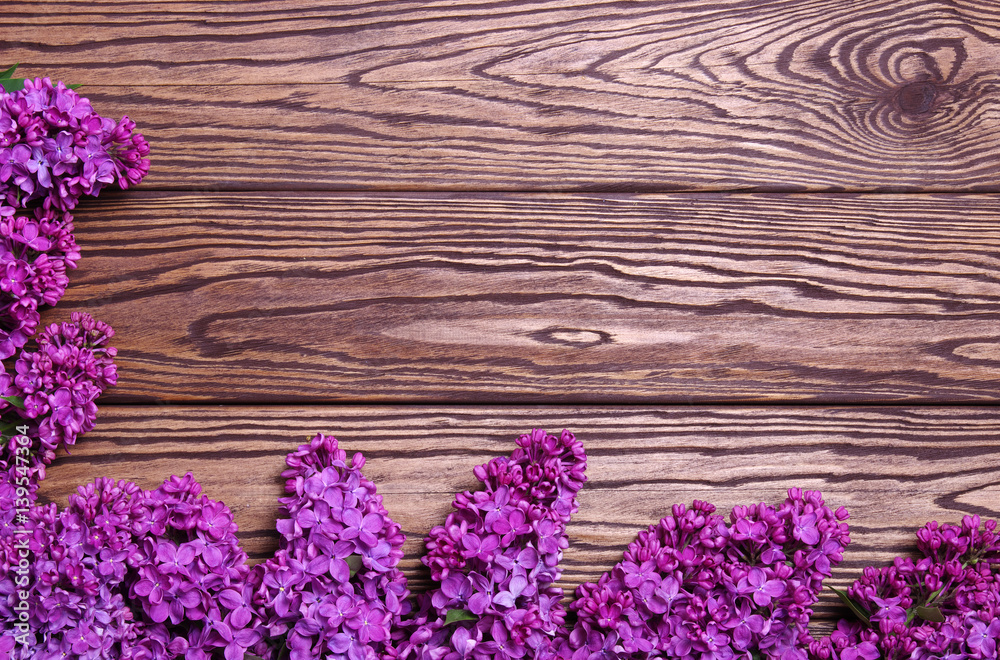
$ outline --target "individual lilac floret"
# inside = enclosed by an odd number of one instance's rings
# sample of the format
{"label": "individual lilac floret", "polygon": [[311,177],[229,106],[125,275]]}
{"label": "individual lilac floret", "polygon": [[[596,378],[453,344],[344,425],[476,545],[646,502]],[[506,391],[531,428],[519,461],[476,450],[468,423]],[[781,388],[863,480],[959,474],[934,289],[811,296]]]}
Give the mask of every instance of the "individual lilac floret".
{"label": "individual lilac floret", "polygon": [[786,500],[776,508],[765,504],[734,507],[728,525],[711,504],[695,501],[690,509],[676,504],[670,515],[640,534],[625,550],[624,560],[594,583],[581,584],[571,608],[577,615],[577,623],[558,647],[558,656],[575,660],[628,658],[635,659],[658,656],[698,658],[712,660],[752,656],[789,660],[804,659],[810,638],[806,628],[819,592],[849,541],[845,509],[828,509],[818,492],[790,489]]}
{"label": "individual lilac floret", "polygon": [[122,189],[137,184],[149,170],[149,147],[142,135],[134,132],[135,124],[126,117],[117,122],[96,113],[88,101],[60,82],[55,85],[47,78],[26,79],[24,89],[0,96],[0,198],[15,207],[41,206],[47,209],[72,210],[82,195],[96,195],[107,185],[117,183]]}
{"label": "individual lilac floret", "polygon": [[891,566],[880,568],[868,567],[847,592],[853,606],[862,615],[860,620],[841,620],[832,635],[810,644],[810,657],[822,660],[851,660],[953,658],[996,658],[1000,635],[1000,539],[996,521],[987,521],[981,525],[979,516],[966,516],[960,525],[929,523],[917,533],[918,547],[924,557],[915,562],[910,558],[897,557]]}
{"label": "individual lilac floret", "polygon": [[[199,660],[222,657],[242,660],[247,649],[261,639],[258,620],[250,606],[246,580],[249,573],[245,554],[238,546],[231,514],[224,505],[199,495],[200,487],[189,474],[182,478],[172,477],[155,491],[144,491],[133,483],[102,478],[78,490],[61,512],[53,504],[31,508],[27,525],[31,568],[27,586],[31,594],[28,627],[29,645],[15,645],[12,657],[18,660],[125,658],[148,660],[181,658]],[[0,560],[0,609],[4,614],[3,638],[10,639],[15,635],[13,609],[18,601],[12,591],[19,576],[10,567],[18,562],[17,534],[0,540],[4,553]]]}
{"label": "individual lilac floret", "polygon": [[277,529],[281,535],[279,549],[274,558],[256,566],[248,584],[254,591],[253,601],[269,639],[260,642],[253,651],[265,659],[278,658],[286,648],[292,660],[311,660],[315,658],[344,658],[364,660],[396,656],[389,633],[408,610],[406,579],[398,567],[405,539],[398,525],[390,519],[374,484],[363,476],[364,457],[358,452],[349,463],[345,452],[338,448],[336,438],[319,434],[285,459],[289,468],[284,473],[288,497],[282,498]]}
{"label": "individual lilac floret", "polygon": [[433,528],[426,542],[429,552],[423,559],[437,585],[418,599],[419,612],[398,631],[401,658],[432,660],[535,658],[550,657],[552,643],[565,620],[561,589],[554,586],[561,574],[559,562],[568,543],[565,527],[578,507],[576,497],[585,480],[586,458],[582,444],[568,430],[555,437],[537,429],[517,439],[518,448],[508,457],[496,458],[474,470],[475,477],[485,486],[482,491],[458,493],[444,525]]}
{"label": "individual lilac floret", "polygon": [[70,322],[51,324],[37,336],[37,350],[21,352],[15,364],[15,374],[0,373],[0,395],[23,399],[23,407],[18,407],[6,401],[0,401],[0,409],[8,434],[21,424],[28,427],[27,436],[32,439],[32,468],[38,479],[44,478],[44,467],[53,460],[57,447],[73,445],[77,437],[93,429],[97,413],[96,399],[108,388],[118,382],[114,359],[118,351],[107,344],[115,334],[111,327],[83,313],[73,313]]}

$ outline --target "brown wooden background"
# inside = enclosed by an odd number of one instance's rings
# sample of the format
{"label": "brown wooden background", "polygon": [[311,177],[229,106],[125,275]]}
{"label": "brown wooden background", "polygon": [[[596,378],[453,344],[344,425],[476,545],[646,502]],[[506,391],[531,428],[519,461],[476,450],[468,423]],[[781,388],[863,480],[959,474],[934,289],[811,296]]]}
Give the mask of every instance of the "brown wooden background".
{"label": "brown wooden background", "polygon": [[[153,171],[139,188],[81,204],[77,218],[83,258],[64,301],[44,321],[86,310],[117,328],[121,382],[103,402],[97,429],[51,468],[42,497],[61,502],[78,485],[103,474],[153,487],[169,474],[193,470],[208,494],[231,505],[252,558],[271,554],[284,454],[320,430],[369,456],[368,470],[409,537],[406,565],[416,590],[428,584],[418,562],[422,536],[447,513],[453,492],[474,486],[471,467],[510,450],[513,437],[534,427],[574,430],[588,448],[591,469],[564,563],[567,589],[610,568],[639,528],[657,521],[673,503],[707,498],[725,511],[735,503],[778,500],[789,485],[822,490],[831,504],[849,507],[854,542],[833,583],[842,586],[865,565],[911,550],[914,529],[930,519],[957,522],[966,513],[1000,517],[1000,208],[1000,8],[987,0],[609,1],[593,0],[158,2],[5,2],[0,10],[3,61],[22,63],[22,72],[75,82],[103,114],[132,116],[152,144]],[[827,622],[837,611],[831,598],[818,608]]]}

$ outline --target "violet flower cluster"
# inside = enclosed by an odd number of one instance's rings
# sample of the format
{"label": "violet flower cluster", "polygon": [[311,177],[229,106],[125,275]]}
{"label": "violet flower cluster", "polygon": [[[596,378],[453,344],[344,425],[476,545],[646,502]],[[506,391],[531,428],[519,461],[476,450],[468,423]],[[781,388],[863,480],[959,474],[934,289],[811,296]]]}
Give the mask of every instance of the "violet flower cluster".
{"label": "violet flower cluster", "polygon": [[559,657],[577,660],[644,658],[659,656],[713,660],[752,656],[790,660],[804,659],[809,638],[807,625],[824,580],[841,558],[849,539],[846,510],[827,508],[818,492],[790,489],[786,500],[777,507],[764,504],[734,507],[728,525],[711,504],[695,501],[690,509],[676,504],[670,515],[637,536],[625,551],[623,560],[595,583],[586,583],[577,588],[577,599],[571,606],[578,619],[559,647]]}
{"label": "violet flower cluster", "polygon": [[[96,399],[107,389],[117,383],[116,349],[107,344],[115,335],[111,327],[83,313],[73,312],[70,322],[51,324],[36,337],[34,350],[21,350],[14,365],[14,373],[0,373],[0,391],[8,400],[0,400],[0,411],[4,424],[2,428],[6,436],[18,428],[27,429],[25,434],[32,439],[31,475],[39,480],[45,477],[45,466],[53,461],[57,447],[73,445],[78,437],[93,429],[97,413]],[[20,405],[9,403],[11,399],[20,400]]]}
{"label": "violet flower cluster", "polygon": [[67,270],[75,268],[80,254],[73,235],[74,226],[70,212],[38,207],[24,211],[17,216],[15,207],[0,205],[0,359],[10,358],[35,333],[40,319],[39,309],[45,305],[53,306],[60,300],[68,283]]}
{"label": "violet flower cluster", "polygon": [[364,457],[357,452],[350,462],[334,438],[320,434],[285,458],[288,468],[285,472],[287,497],[280,500],[282,506],[277,525],[281,538],[276,556],[255,567],[248,583],[266,638],[253,651],[266,660],[281,656],[286,648],[290,660],[311,660],[315,658],[347,658],[351,660],[372,660],[396,656],[389,633],[409,610],[407,581],[398,567],[405,537],[387,513],[373,483],[363,476]]}
{"label": "violet flower cluster", "polygon": [[0,539],[13,534],[18,511],[34,505],[39,481],[45,477],[45,466],[53,460],[56,448],[61,444],[73,444],[78,436],[92,429],[97,414],[96,397],[116,382],[117,374],[113,359],[117,352],[106,343],[115,335],[110,327],[82,313],[73,313],[71,322],[50,325],[37,337],[37,350],[22,350],[15,365],[17,376],[0,372],[0,394],[13,400],[23,401],[22,408],[0,399]]}
{"label": "violet flower cluster", "polygon": [[134,577],[128,580],[128,597],[141,608],[143,628],[134,657],[138,660],[174,659],[210,660],[221,650],[226,660],[241,660],[247,650],[261,639],[257,617],[251,605],[247,580],[250,568],[235,536],[237,527],[226,504],[199,495],[202,488],[188,472],[183,478],[172,476],[156,490],[147,493],[153,521],[149,534],[141,537]]}
{"label": "violet flower cluster", "polygon": [[75,267],[80,255],[73,236],[72,210],[82,195],[95,195],[112,182],[123,188],[139,183],[149,170],[148,145],[127,116],[118,122],[98,115],[87,100],[60,83],[54,86],[48,78],[25,80],[25,89],[0,96],[0,359],[11,357],[35,331],[39,320],[38,307],[57,304],[67,285],[66,271]]}
{"label": "violet flower cluster", "polygon": [[117,122],[96,113],[88,100],[60,82],[54,86],[48,77],[25,80],[24,89],[13,93],[4,93],[0,105],[0,190],[8,205],[25,209],[34,202],[46,209],[72,210],[82,195],[96,195],[107,185],[115,183],[123,189],[140,182],[149,169],[149,147],[142,135],[134,132],[135,124],[125,116]]}
{"label": "violet flower cluster", "polygon": [[[61,513],[54,504],[32,508],[26,527],[29,531],[28,544],[33,559],[27,582],[32,591],[27,620],[17,631],[6,625],[0,637],[0,658],[48,660],[52,658],[77,657],[95,658],[116,655],[127,657],[137,634],[132,612],[125,603],[121,588],[125,575],[126,561],[137,549],[132,531],[148,526],[149,512],[143,504],[144,493],[134,484],[101,479],[93,484],[79,489]],[[19,621],[13,608],[18,601],[14,599],[16,574],[11,570],[15,564],[14,539],[12,535],[4,549],[4,570],[0,575],[0,613],[5,621]],[[15,647],[15,634],[22,639]]]}
{"label": "violet flower cluster", "polygon": [[847,598],[858,618],[854,620],[841,619],[832,635],[810,644],[811,657],[820,660],[892,660],[903,659],[922,660],[930,658],[963,659],[997,658],[1000,641],[1000,541],[996,521],[981,522],[979,516],[966,516],[960,525],[930,523],[917,532],[918,548],[923,556],[915,562],[910,558],[897,557],[891,566],[880,568],[868,567],[848,591]]}
{"label": "violet flower cluster", "polygon": [[[117,351],[107,344],[114,334],[110,327],[84,314],[73,313],[70,323],[53,324],[39,334],[34,345],[29,344],[38,327],[40,307],[57,305],[68,285],[67,270],[74,268],[81,255],[73,234],[72,209],[81,194],[97,194],[105,185],[115,182],[124,187],[139,182],[148,169],[148,146],[126,117],[120,123],[97,116],[88,102],[60,83],[54,87],[48,79],[24,80],[24,90],[0,95],[0,358],[5,362],[0,378],[0,540],[4,557],[11,559],[14,530],[26,521],[26,511],[35,504],[38,482],[45,477],[45,466],[53,460],[57,447],[70,445],[94,426],[97,397],[118,380],[113,360]],[[0,583],[10,578],[11,565],[0,561]]]}
{"label": "violet flower cluster", "polygon": [[437,585],[418,599],[418,613],[398,632],[400,657],[423,660],[496,659],[552,657],[552,645],[565,620],[561,589],[554,586],[561,574],[559,563],[567,545],[566,525],[578,508],[576,496],[585,481],[586,457],[582,444],[567,430],[556,436],[537,429],[516,439],[518,447],[509,458],[500,457],[475,468],[474,474],[485,490],[457,494],[445,524],[432,529],[426,543],[429,552],[423,559]]}
{"label": "violet flower cluster", "polygon": [[[182,478],[172,477],[155,491],[144,491],[133,483],[102,478],[79,489],[61,512],[54,504],[31,508],[28,525],[33,592],[27,623],[28,646],[12,644],[16,632],[6,628],[0,636],[0,658],[43,660],[116,658],[142,660],[175,659],[208,660],[222,656],[229,660],[242,660],[247,649],[261,640],[259,621],[251,606],[246,585],[250,569],[235,537],[236,527],[227,506],[200,495],[200,487],[189,474]],[[15,622],[13,572],[7,569],[0,579],[0,612],[7,621]],[[16,554],[3,555],[8,569]]]}

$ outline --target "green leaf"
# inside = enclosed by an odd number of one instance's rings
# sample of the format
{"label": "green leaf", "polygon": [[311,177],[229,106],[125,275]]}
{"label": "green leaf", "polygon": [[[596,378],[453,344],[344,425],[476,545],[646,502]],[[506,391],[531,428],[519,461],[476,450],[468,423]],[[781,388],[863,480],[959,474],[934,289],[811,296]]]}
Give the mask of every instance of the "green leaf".
{"label": "green leaf", "polygon": [[933,607],[918,606],[915,610],[916,616],[917,616],[926,621],[939,623],[945,621],[945,617],[939,608]]}
{"label": "green leaf", "polygon": [[16,70],[20,63],[16,63],[1,73],[0,74],[0,79],[6,79],[10,78]]}
{"label": "green leaf", "polygon": [[11,93],[21,91],[24,87],[24,79],[0,79],[0,87],[2,87],[5,92]]}
{"label": "green leaf", "polygon": [[83,86],[82,84],[71,84],[66,86],[68,89],[75,90]]}
{"label": "green leaf", "polygon": [[25,409],[25,407],[23,399],[19,397],[14,397],[0,396],[0,400],[1,399],[9,403],[19,409]]}
{"label": "green leaf", "polygon": [[353,578],[358,571],[363,567],[362,557],[358,554],[352,554],[345,560],[350,568],[350,576]]}
{"label": "green leaf", "polygon": [[841,600],[852,612],[860,620],[866,625],[870,625],[870,615],[865,609],[845,592],[832,587],[829,588],[836,593]]}
{"label": "green leaf", "polygon": [[445,625],[447,625],[459,621],[477,621],[479,617],[478,617],[468,610],[462,609],[453,609],[448,611],[445,621]]}

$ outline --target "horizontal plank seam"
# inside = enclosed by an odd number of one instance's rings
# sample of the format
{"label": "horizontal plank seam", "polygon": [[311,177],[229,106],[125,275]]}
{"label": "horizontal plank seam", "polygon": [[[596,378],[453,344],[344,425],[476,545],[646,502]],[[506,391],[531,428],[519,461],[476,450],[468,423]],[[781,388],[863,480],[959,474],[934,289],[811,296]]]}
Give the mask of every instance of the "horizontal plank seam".
{"label": "horizontal plank seam", "polygon": [[1000,192],[1000,185],[983,186],[972,189],[929,188],[909,189],[904,187],[884,189],[856,188],[829,188],[775,187],[693,188],[676,188],[653,186],[638,186],[634,188],[626,188],[619,184],[604,186],[585,186],[564,189],[536,188],[507,188],[500,186],[492,188],[474,188],[433,186],[415,187],[410,186],[396,187],[344,187],[286,188],[279,186],[264,188],[252,188],[240,186],[213,185],[209,187],[158,186],[154,183],[145,183],[144,190],[148,192],[217,193],[338,193],[395,194],[403,193],[418,194],[617,194],[652,195],[656,194],[687,195],[722,194],[791,195],[841,194],[846,195],[948,195],[961,196],[988,195]]}
{"label": "horizontal plank seam", "polygon": [[579,408],[584,407],[606,409],[630,408],[637,409],[660,408],[814,408],[819,409],[842,408],[848,409],[869,408],[901,409],[918,408],[1000,408],[1000,402],[969,401],[953,402],[932,402],[910,401],[896,402],[876,401],[866,402],[862,401],[834,402],[784,401],[747,402],[733,401],[716,402],[710,401],[668,403],[642,402],[610,402],[570,401],[527,403],[522,402],[502,403],[460,402],[447,400],[437,401],[368,401],[360,400],[323,402],[319,401],[287,402],[263,401],[163,400],[152,402],[102,402],[98,399],[99,408],[117,408],[204,407],[256,408],[260,407],[279,408],[335,407],[339,408],[354,407],[386,408],[397,407],[428,408],[476,408],[494,410],[517,408]]}
{"label": "horizontal plank seam", "polygon": [[[594,191],[575,189],[473,189],[450,190],[441,189],[417,190],[409,189],[391,190],[360,188],[331,189],[325,188],[273,188],[226,190],[216,187],[144,186],[140,189],[130,189],[126,191],[112,191],[119,197],[139,197],[151,193],[177,193],[207,195],[227,195],[235,192],[269,194],[313,194],[317,193],[360,196],[372,194],[441,195],[457,193],[488,196],[523,195],[541,196],[558,195],[570,196],[599,192],[629,197],[630,193],[622,190],[604,191]],[[800,189],[787,192],[765,191],[755,191],[748,189],[729,191],[719,189],[701,190],[670,190],[638,194],[681,196],[712,196],[730,193],[743,196],[764,197],[778,195],[789,198],[801,197],[805,198],[818,196],[843,197],[872,196],[895,197],[904,196],[908,197],[925,196],[938,198],[965,197],[978,197],[995,200],[994,193],[967,190],[931,191],[852,190],[806,191]],[[80,208],[86,209],[93,201],[88,197],[81,202]]]}

